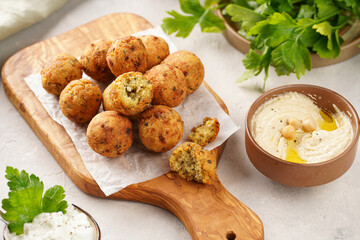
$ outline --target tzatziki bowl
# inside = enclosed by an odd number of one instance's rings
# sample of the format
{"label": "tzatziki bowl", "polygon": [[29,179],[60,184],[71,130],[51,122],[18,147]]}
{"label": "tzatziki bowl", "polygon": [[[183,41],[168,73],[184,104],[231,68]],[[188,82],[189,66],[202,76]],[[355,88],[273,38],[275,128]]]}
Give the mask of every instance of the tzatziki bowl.
{"label": "tzatziki bowl", "polygon": [[275,181],[285,185],[300,187],[307,187],[325,184],[342,176],[351,166],[355,158],[359,134],[359,118],[356,111],[349,101],[339,94],[331,90],[319,86],[299,84],[281,86],[268,91],[255,100],[247,113],[245,127],[245,142],[247,155],[256,169],[266,176]]}
{"label": "tzatziki bowl", "polygon": [[11,234],[6,224],[3,236],[3,240],[18,240],[37,239],[58,240],[62,239],[71,240],[101,240],[101,231],[95,219],[88,213],[79,207],[73,204],[69,204],[66,215],[59,212],[49,214],[43,213],[37,216],[32,223],[25,224],[24,233],[20,235]]}

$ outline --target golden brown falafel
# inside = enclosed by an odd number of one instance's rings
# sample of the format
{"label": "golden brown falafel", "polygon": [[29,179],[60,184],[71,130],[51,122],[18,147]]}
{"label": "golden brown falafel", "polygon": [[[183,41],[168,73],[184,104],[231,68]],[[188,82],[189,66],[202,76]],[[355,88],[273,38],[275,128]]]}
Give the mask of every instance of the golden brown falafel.
{"label": "golden brown falafel", "polygon": [[102,99],[102,95],[101,91],[98,86],[91,81],[86,79],[72,80],[64,89],[61,93],[59,100],[60,107],[63,114],[70,120],[74,122],[80,123],[84,123],[90,121],[97,113],[99,109]]}
{"label": "golden brown falafel", "polygon": [[121,75],[106,88],[103,94],[103,101],[105,110],[116,110],[123,114],[128,116],[137,114],[141,112],[148,107],[151,103],[153,95],[153,91],[151,82],[144,77],[141,72],[129,72]]}
{"label": "golden brown falafel", "polygon": [[169,54],[169,47],[166,41],[162,38],[157,36],[151,35],[147,35],[139,37],[142,41],[147,51],[148,58],[147,65],[147,69],[151,69],[153,67],[157,65],[166,58]]}
{"label": "golden brown falafel", "polygon": [[171,170],[177,172],[183,178],[190,181],[192,180],[203,183],[210,183],[212,179],[216,174],[216,162],[215,158],[210,151],[205,150],[199,145],[195,143],[189,142],[184,142],[173,151],[170,157],[170,164]]}
{"label": "golden brown falafel", "polygon": [[124,73],[134,71],[141,72],[145,72],[147,69],[147,53],[146,49],[144,45],[140,39],[133,36],[123,36],[125,37],[120,37],[115,40],[110,47],[107,53],[106,58],[109,67],[114,75],[118,76]]}
{"label": "golden brown falafel", "polygon": [[98,114],[92,119],[88,126],[87,131],[87,141],[90,147],[96,152],[104,156],[109,157],[116,157],[121,155],[129,149],[133,142],[134,137],[133,132],[133,126],[131,122],[127,117],[122,115],[116,111],[106,111]]}
{"label": "golden brown falafel", "polygon": [[142,113],[141,114],[138,121],[138,125],[140,138],[145,147],[150,150],[154,152],[165,152],[176,146],[177,143],[181,140],[183,133],[183,122],[179,114],[175,110],[163,105],[156,105],[149,108]]}
{"label": "golden brown falafel", "polygon": [[80,63],[82,64],[84,72],[89,76],[94,79],[100,82],[107,82],[114,79],[116,77],[112,73],[106,61],[106,55],[108,50],[112,43],[112,41],[102,40],[101,38],[90,43],[85,49],[80,59]]}
{"label": "golden brown falafel", "polygon": [[163,105],[171,107],[175,107],[179,105],[183,101],[186,96],[186,81],[184,76],[182,72],[176,67],[171,65],[165,64],[160,64],[147,71],[144,76],[153,84],[154,94],[152,103],[155,105]]}
{"label": "golden brown falafel", "polygon": [[81,79],[82,75],[82,66],[78,60],[74,57],[66,53],[63,53],[56,56],[57,57],[46,65],[41,72],[41,78],[43,87],[48,93],[56,95],[60,95],[62,91],[71,80]]}
{"label": "golden brown falafel", "polygon": [[199,88],[204,79],[204,67],[201,61],[194,53],[185,50],[181,50],[176,52],[169,55],[163,62],[172,65],[177,66],[183,73],[185,77],[187,85],[187,95],[192,93]]}
{"label": "golden brown falafel", "polygon": [[217,119],[218,118],[213,118],[205,117],[202,124],[196,127],[193,127],[188,137],[191,141],[196,143],[202,146],[205,146],[211,142],[213,142],[216,138],[219,132],[220,128],[220,124]]}

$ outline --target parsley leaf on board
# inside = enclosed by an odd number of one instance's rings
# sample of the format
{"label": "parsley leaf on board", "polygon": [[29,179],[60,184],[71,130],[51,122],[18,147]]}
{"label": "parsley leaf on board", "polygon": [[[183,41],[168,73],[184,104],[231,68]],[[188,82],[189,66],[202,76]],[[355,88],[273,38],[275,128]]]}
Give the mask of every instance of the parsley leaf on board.
{"label": "parsley leaf on board", "polygon": [[198,0],[179,0],[181,10],[190,15],[182,15],[175,11],[167,12],[173,18],[164,18],[161,26],[165,33],[169,35],[176,32],[176,36],[185,38],[189,35],[196,24],[199,24],[203,32],[220,32],[225,29],[225,26],[221,18],[220,18],[213,13],[213,10],[215,10],[220,0],[206,0],[203,7]]}
{"label": "parsley leaf on board", "polygon": [[64,189],[60,186],[56,185],[46,191],[43,197],[44,187],[43,182],[36,176],[32,174],[30,175],[24,171],[19,172],[19,170],[8,166],[6,169],[6,178],[9,180],[8,185],[11,191],[9,193],[9,198],[2,200],[2,207],[6,212],[2,214],[2,217],[9,222],[8,226],[10,231],[15,233],[18,235],[23,233],[24,224],[32,221],[34,217],[43,212],[55,212],[62,211],[65,215],[67,206],[67,202],[63,200],[65,198]]}

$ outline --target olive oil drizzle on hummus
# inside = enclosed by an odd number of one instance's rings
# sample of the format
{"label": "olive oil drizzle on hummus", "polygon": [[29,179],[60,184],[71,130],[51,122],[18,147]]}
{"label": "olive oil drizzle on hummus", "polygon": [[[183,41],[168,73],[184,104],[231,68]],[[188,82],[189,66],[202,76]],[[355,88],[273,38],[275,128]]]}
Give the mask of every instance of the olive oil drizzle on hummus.
{"label": "olive oil drizzle on hummus", "polygon": [[[328,113],[321,109],[320,114],[322,118],[322,119],[318,121],[318,124],[321,129],[321,130],[332,131],[337,129],[338,127],[335,119],[332,115]],[[292,139],[287,142],[286,157],[286,161],[297,163],[306,163],[307,161],[301,158],[297,151],[296,142],[296,140]]]}
{"label": "olive oil drizzle on hummus", "polygon": [[322,110],[321,109],[320,114],[323,120],[319,121],[319,125],[322,130],[331,131],[335,130],[339,127],[338,126],[334,117],[330,114]]}

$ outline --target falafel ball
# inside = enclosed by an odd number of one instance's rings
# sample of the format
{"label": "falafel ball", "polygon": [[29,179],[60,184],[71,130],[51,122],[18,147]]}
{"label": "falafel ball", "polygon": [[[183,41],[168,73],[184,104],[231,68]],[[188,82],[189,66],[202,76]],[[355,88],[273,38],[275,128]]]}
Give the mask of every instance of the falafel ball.
{"label": "falafel ball", "polygon": [[120,37],[115,40],[110,47],[107,53],[106,58],[109,67],[114,75],[118,76],[124,73],[134,71],[141,72],[145,72],[147,69],[147,52],[145,47],[143,43],[140,39],[133,36],[123,36],[125,37]]}
{"label": "falafel ball", "polygon": [[148,58],[147,65],[147,69],[151,69],[153,67],[157,65],[166,58],[169,54],[169,47],[166,41],[162,38],[157,36],[151,35],[147,35],[139,37],[142,41],[147,51]]}
{"label": "falafel ball", "polygon": [[150,106],[153,96],[153,90],[151,82],[144,77],[142,73],[138,72],[128,72],[130,73],[125,73],[116,78],[105,90],[103,93],[103,102],[105,110],[116,110],[123,114],[128,116],[137,114],[141,112],[149,106]]}
{"label": "falafel ball", "polygon": [[112,73],[106,61],[106,55],[108,50],[112,43],[112,41],[102,40],[101,38],[90,43],[85,49],[81,57],[80,56],[80,61],[83,67],[84,72],[89,76],[94,79],[100,82],[107,82],[114,79],[116,77]]}
{"label": "falafel ball", "polygon": [[91,81],[86,79],[81,79],[72,81],[67,85],[61,93],[59,100],[60,107],[63,114],[70,120],[74,122],[80,123],[84,123],[90,121],[97,113],[99,109],[102,99],[102,95],[101,91],[98,86]]}
{"label": "falafel ball", "polygon": [[116,111],[106,111],[98,114],[92,119],[88,126],[86,135],[87,141],[90,147],[96,152],[104,156],[109,157],[116,157],[121,155],[129,149],[133,142],[134,137],[133,132],[133,126],[131,122],[127,117],[122,115]]}
{"label": "falafel ball", "polygon": [[47,64],[45,66],[41,72],[41,76],[42,84],[43,88],[49,93],[55,95],[60,95],[62,91],[71,80],[81,79],[82,75],[82,66],[78,60],[74,57],[66,53],[63,53],[56,56],[56,58]]}
{"label": "falafel ball", "polygon": [[199,144],[190,142],[184,142],[173,151],[170,157],[170,164],[171,170],[177,172],[184,179],[191,181],[193,180],[204,184],[210,183],[212,178],[216,175],[216,160],[213,154],[209,151],[203,149]]}
{"label": "falafel ball", "polygon": [[185,77],[187,85],[187,95],[192,93],[199,88],[204,79],[204,67],[201,61],[194,53],[185,50],[181,50],[171,54],[162,62],[167,64],[177,66],[183,73]]}
{"label": "falafel ball", "polygon": [[179,105],[183,101],[186,96],[186,81],[184,76],[182,72],[176,67],[171,65],[165,64],[160,64],[147,71],[144,76],[153,84],[154,94],[152,103],[155,105],[163,105],[171,107],[175,107]]}
{"label": "falafel ball", "polygon": [[181,139],[183,135],[183,126],[184,124],[179,114],[175,110],[163,105],[154,105],[143,112],[140,116],[138,121],[139,135],[142,142],[146,148],[154,152],[165,152],[171,149],[176,146]]}
{"label": "falafel ball", "polygon": [[220,124],[217,118],[212,118],[206,117],[203,119],[203,123],[196,127],[193,127],[188,137],[191,141],[197,143],[202,146],[205,146],[211,142],[213,142],[216,138],[219,132],[220,128]]}

